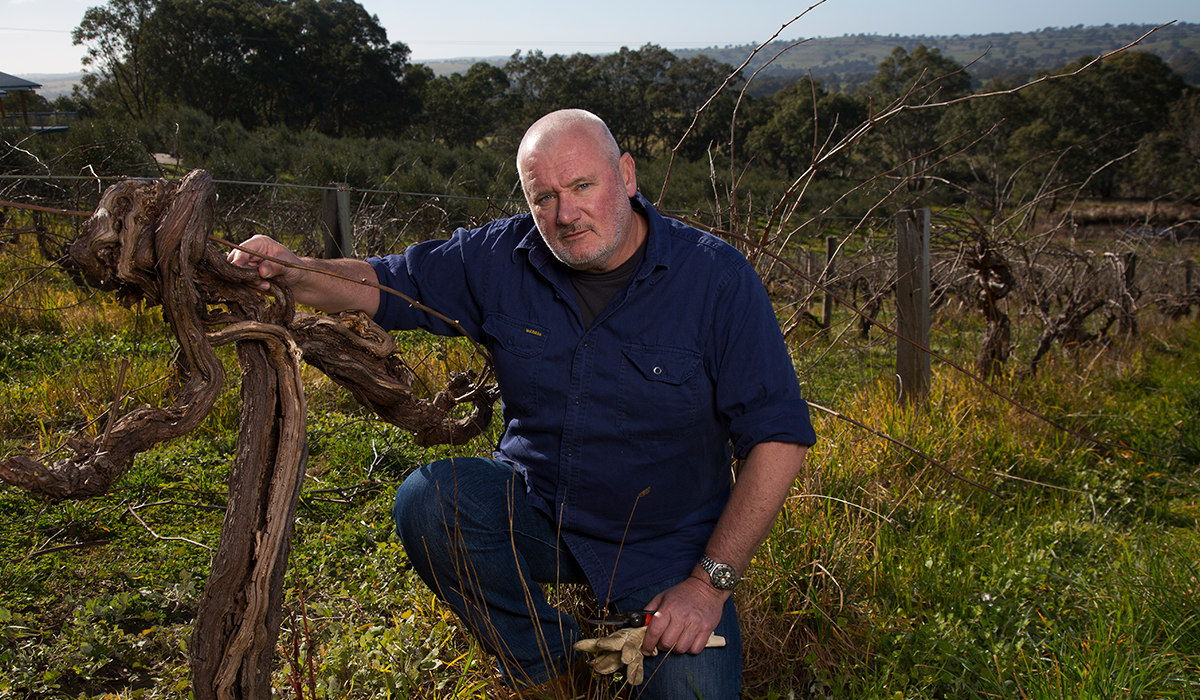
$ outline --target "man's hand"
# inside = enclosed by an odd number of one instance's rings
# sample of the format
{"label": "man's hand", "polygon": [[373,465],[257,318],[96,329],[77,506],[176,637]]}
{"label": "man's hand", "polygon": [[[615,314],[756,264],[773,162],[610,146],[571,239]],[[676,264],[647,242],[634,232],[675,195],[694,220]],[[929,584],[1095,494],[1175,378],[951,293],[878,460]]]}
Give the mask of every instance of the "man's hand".
{"label": "man's hand", "polygon": [[[260,280],[256,287],[264,292],[270,289],[270,280],[290,286],[296,302],[308,305],[328,314],[349,310],[360,310],[372,317],[378,308],[380,291],[361,282],[377,284],[378,278],[373,268],[366,261],[350,259],[325,260],[299,257],[286,247],[267,236],[256,235],[240,246],[247,250],[235,250],[226,257],[231,264],[246,267],[257,267]],[[303,265],[304,269],[284,265],[265,259],[269,257],[293,265]]]}
{"label": "man's hand", "polygon": [[[745,572],[757,548],[766,537],[801,468],[808,448],[802,445],[778,442],[762,442],[752,448],[735,484],[728,502],[704,551],[715,560],[728,563],[740,572]],[[708,638],[720,621],[724,604],[732,593],[713,588],[708,573],[697,563],[689,578],[653,598],[645,607],[658,612],[651,618],[642,650],[659,649],[696,654],[704,648]]]}
{"label": "man's hand", "polygon": [[707,581],[707,574],[701,570],[703,580],[694,573],[681,583],[658,594],[648,603],[647,608],[656,611],[649,621],[645,638],[642,645],[643,653],[649,653],[655,648],[670,652],[697,654],[703,650],[710,636],[721,619],[724,605],[731,592],[717,590]]}
{"label": "man's hand", "polygon": [[264,256],[299,265],[301,259],[280,243],[264,235],[257,235],[240,245],[247,250],[234,250],[228,254],[227,259],[231,264],[244,267],[257,267],[261,280],[256,287],[265,292],[270,288],[269,279],[280,277],[280,282],[291,284],[301,271],[269,261],[259,256]]}

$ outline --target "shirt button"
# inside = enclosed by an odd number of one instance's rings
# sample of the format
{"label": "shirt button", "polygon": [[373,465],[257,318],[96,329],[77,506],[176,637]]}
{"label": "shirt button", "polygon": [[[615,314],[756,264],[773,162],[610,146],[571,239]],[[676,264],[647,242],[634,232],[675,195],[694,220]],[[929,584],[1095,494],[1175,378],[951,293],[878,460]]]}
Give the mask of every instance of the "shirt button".
{"label": "shirt button", "polygon": [[579,405],[580,403],[580,398],[577,396],[576,396],[573,401],[575,405]]}
{"label": "shirt button", "polygon": [[652,372],[656,375],[661,375],[663,371],[661,367],[654,367]]}

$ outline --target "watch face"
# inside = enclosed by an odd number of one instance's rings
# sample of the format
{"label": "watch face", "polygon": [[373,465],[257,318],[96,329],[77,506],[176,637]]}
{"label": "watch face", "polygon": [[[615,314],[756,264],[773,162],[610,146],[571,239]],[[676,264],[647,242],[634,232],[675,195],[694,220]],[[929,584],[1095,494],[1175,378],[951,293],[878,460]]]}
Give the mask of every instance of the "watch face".
{"label": "watch face", "polygon": [[723,590],[730,590],[736,585],[737,579],[736,573],[732,567],[726,564],[717,564],[710,573],[710,577],[715,588]]}

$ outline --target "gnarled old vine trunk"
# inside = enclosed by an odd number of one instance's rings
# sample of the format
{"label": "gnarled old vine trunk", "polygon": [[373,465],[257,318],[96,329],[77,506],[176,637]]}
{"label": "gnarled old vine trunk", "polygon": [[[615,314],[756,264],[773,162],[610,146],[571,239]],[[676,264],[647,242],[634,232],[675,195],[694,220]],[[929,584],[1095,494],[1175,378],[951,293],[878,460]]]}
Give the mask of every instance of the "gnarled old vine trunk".
{"label": "gnarled old vine trunk", "polygon": [[[223,386],[224,371],[213,347],[236,342],[243,404],[236,457],[231,469],[226,515],[193,632],[191,656],[195,698],[269,698],[273,655],[281,623],[281,600],[296,508],[306,465],[305,406],[299,363],[303,360],[321,369],[389,422],[413,431],[421,444],[463,443],[483,431],[490,418],[495,389],[473,385],[471,376],[458,376],[432,401],[418,400],[411,392],[413,377],[389,335],[360,313],[331,317],[296,313],[289,290],[276,286],[268,296],[255,291],[256,270],[232,266],[210,240],[215,193],[210,176],[196,170],[180,181],[125,181],[109,188],[70,251],[71,262],[94,286],[115,292],[124,303],[158,304],[179,342],[173,406],[139,408],[114,421],[100,436],[70,440],[73,455],[48,465],[31,456],[17,456],[0,463],[0,478],[50,502],[86,498],[106,493],[141,451],[195,429],[211,410]],[[463,400],[474,404],[470,414],[456,419],[450,412]]]}
{"label": "gnarled old vine trunk", "polygon": [[986,236],[980,236],[972,256],[967,259],[966,266],[976,271],[976,294],[986,325],[982,344],[976,359],[976,370],[985,381],[1002,369],[1010,354],[1011,324],[1009,317],[999,308],[999,302],[1007,296],[1013,285],[1013,276],[1007,260],[998,252]]}

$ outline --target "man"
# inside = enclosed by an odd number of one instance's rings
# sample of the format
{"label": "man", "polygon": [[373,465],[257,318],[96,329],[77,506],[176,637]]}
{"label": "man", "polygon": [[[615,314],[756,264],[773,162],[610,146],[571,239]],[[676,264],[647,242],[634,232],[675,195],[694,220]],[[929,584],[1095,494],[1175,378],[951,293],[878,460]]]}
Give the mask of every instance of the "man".
{"label": "man", "polygon": [[[546,603],[539,583],[587,583],[609,610],[653,610],[644,640],[646,682],[637,689],[641,698],[731,698],[740,692],[740,637],[731,589],[768,533],[815,439],[786,346],[760,280],[742,256],[721,240],[659,215],[637,191],[634,160],[620,150],[602,120],[579,109],[550,113],[528,129],[518,150],[517,166],[530,213],[409,247],[403,254],[360,261],[307,261],[355,279],[377,280],[454,319],[493,356],[502,399],[504,431],[492,458],[448,459],[415,471],[398,490],[394,513],[399,533],[415,569],[498,659],[507,682],[515,688],[562,686],[574,657],[579,624]],[[260,277],[290,284],[298,301],[328,312],[361,308],[387,329],[420,327],[441,334],[456,334],[455,328],[375,289],[278,265],[237,251],[233,263],[258,266]],[[295,256],[268,238],[255,238],[245,245],[264,255],[293,262]],[[727,639],[725,648],[704,648],[713,631]],[[733,485],[731,458],[745,460]]]}

